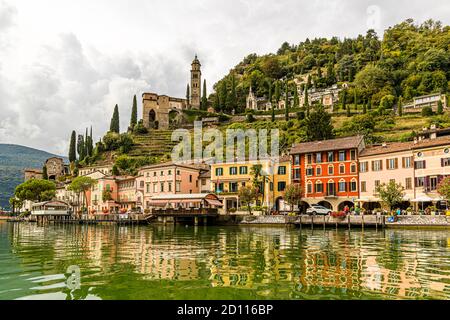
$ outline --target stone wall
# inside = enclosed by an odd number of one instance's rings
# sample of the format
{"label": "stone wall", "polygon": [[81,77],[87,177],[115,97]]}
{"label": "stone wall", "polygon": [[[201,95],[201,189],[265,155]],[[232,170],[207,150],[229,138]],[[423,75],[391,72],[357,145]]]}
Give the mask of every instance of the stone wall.
{"label": "stone wall", "polygon": [[386,217],[386,226],[450,226],[450,216],[435,216],[415,215],[413,216],[400,216],[396,217],[396,221],[392,223],[388,222]]}

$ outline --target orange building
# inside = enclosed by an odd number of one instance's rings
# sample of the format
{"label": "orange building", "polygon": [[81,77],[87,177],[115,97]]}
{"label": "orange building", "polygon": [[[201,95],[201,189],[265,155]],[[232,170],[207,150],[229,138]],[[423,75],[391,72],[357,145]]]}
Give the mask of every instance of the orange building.
{"label": "orange building", "polygon": [[358,158],[359,152],[365,148],[363,136],[355,136],[343,138],[302,143],[294,145],[290,151],[292,158],[292,183],[299,183],[304,191],[303,203],[307,207],[312,204],[318,204],[336,211],[341,210],[347,205],[350,207],[354,206],[354,202],[359,196],[359,185]]}

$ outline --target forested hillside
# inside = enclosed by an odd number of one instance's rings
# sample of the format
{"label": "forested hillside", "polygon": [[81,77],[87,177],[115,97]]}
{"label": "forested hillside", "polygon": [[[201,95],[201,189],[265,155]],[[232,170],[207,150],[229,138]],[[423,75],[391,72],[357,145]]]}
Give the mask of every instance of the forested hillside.
{"label": "forested hillside", "polygon": [[260,56],[253,54],[247,56],[214,86],[216,92],[209,96],[209,100],[217,110],[229,113],[234,109],[239,113],[244,111],[246,97],[251,86],[258,97],[270,98],[273,102],[284,96],[286,79],[290,85],[289,91],[295,90],[291,80],[295,79],[305,82],[310,75],[309,85],[314,88],[323,88],[336,83],[349,83],[349,89],[346,95],[347,103],[353,103],[356,97],[358,105],[365,102],[377,107],[384,96],[390,104],[396,103],[401,96],[404,102],[416,96],[440,91],[444,93],[448,91],[450,75],[450,27],[432,20],[427,21],[419,25],[412,20],[407,20],[386,30],[382,39],[372,30],[355,38],[339,39],[335,37],[328,39],[322,38],[308,39],[298,44],[283,43],[277,53]]}

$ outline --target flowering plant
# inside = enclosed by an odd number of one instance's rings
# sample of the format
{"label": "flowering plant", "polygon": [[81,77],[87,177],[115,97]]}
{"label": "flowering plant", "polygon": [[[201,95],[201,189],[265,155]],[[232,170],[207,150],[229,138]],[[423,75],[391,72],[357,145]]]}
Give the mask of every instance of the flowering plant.
{"label": "flowering plant", "polygon": [[342,218],[346,217],[346,213],[344,211],[340,211],[338,212],[333,212],[331,213],[331,217],[336,218]]}
{"label": "flowering plant", "polygon": [[104,210],[103,208],[103,213],[106,214],[110,213],[109,212],[109,211],[106,207]]}

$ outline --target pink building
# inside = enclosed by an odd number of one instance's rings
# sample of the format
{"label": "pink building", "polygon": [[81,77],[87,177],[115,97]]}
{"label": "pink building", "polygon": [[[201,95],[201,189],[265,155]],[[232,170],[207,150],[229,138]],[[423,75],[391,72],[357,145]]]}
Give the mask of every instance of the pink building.
{"label": "pink building", "polygon": [[137,191],[136,196],[137,202],[137,206],[142,209],[150,209],[151,205],[151,200],[154,196],[158,196],[176,194],[195,194],[201,192],[201,182],[200,175],[204,174],[207,170],[204,166],[184,165],[175,164],[170,162],[171,163],[166,163],[148,166],[141,168],[136,179]]}

